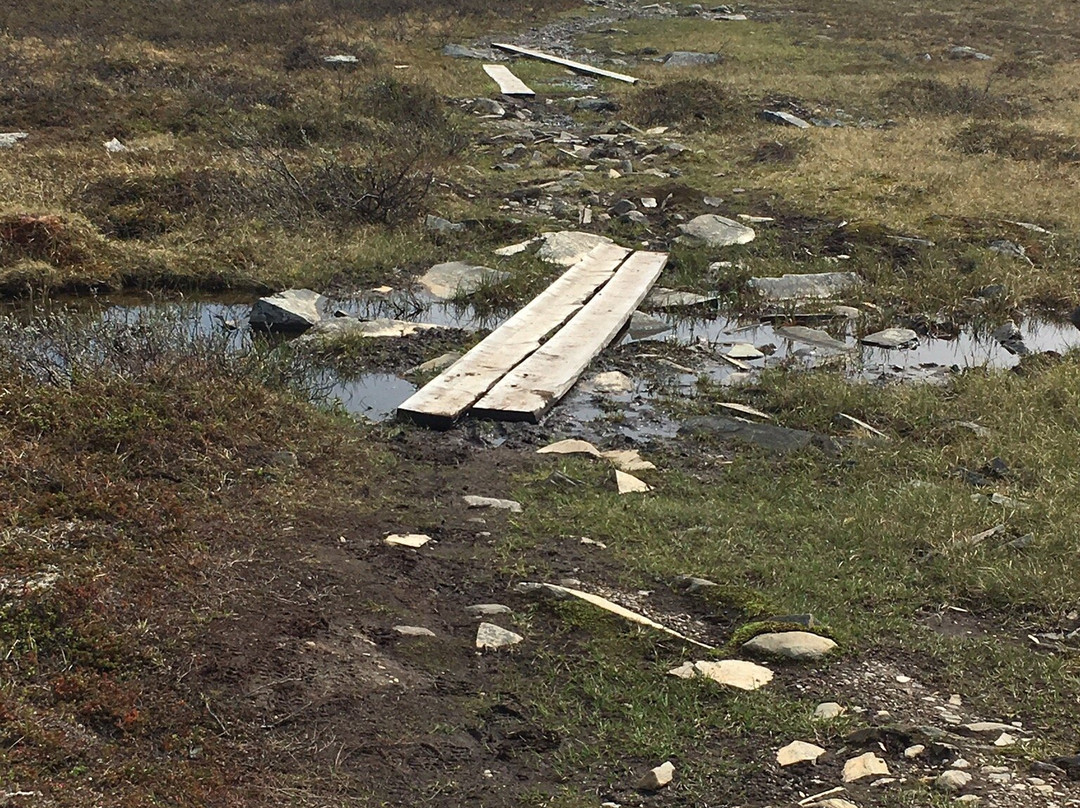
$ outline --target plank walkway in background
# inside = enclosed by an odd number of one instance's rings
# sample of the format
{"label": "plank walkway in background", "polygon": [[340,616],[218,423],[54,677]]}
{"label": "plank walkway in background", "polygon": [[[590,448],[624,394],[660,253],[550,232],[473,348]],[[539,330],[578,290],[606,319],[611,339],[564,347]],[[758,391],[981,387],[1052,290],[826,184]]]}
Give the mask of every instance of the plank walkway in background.
{"label": "plank walkway in background", "polygon": [[493,47],[512,53],[545,61],[566,67],[577,72],[609,78],[632,84],[637,83],[638,79],[632,76],[607,70],[538,51],[505,43],[492,43]]}
{"label": "plank walkway in background", "polygon": [[499,88],[501,94],[511,96],[534,97],[535,92],[503,65],[484,65],[483,69],[487,75],[495,81]]}
{"label": "plank walkway in background", "polygon": [[563,328],[512,370],[475,404],[472,414],[493,419],[536,422],[567,393],[597,354],[601,352],[622,329],[661,273],[668,260],[667,253],[635,252],[619,268],[615,275]]}
{"label": "plank walkway in background", "polygon": [[544,291],[441,374],[399,406],[398,415],[428,426],[448,428],[503,377],[537,349],[545,337],[565,324],[610,280],[631,251],[613,244],[601,244],[556,280]]}

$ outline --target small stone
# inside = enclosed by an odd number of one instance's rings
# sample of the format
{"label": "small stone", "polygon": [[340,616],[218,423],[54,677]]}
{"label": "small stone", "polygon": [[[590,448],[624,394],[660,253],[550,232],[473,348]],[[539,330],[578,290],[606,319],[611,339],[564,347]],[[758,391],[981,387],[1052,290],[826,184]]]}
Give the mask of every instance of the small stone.
{"label": "small stone", "polygon": [[483,603],[470,605],[465,607],[465,611],[471,616],[476,617],[490,617],[512,613],[511,608],[503,604],[493,603]]}
{"label": "small stone", "polygon": [[864,344],[890,349],[897,349],[910,346],[918,341],[918,335],[915,331],[905,328],[889,328],[863,337],[860,341]]}
{"label": "small stone", "polygon": [[1003,732],[993,743],[995,747],[1004,747],[1013,745],[1017,743],[1017,738],[1011,734]]}
{"label": "small stone", "polygon": [[569,267],[575,264],[579,261],[595,247],[601,244],[609,244],[613,243],[610,238],[590,233],[575,231],[559,231],[542,235],[543,244],[537,254],[540,260],[562,266]]}
{"label": "small stone", "polygon": [[29,137],[28,133],[24,132],[9,132],[5,133],[0,133],[0,148],[12,148],[17,144]]}
{"label": "small stone", "polygon": [[764,353],[751,343],[737,343],[729,348],[726,355],[731,358],[743,360],[752,360],[761,359],[765,357]]}
{"label": "small stone", "polygon": [[801,741],[794,741],[776,752],[777,763],[782,767],[790,766],[808,762],[814,763],[828,751],[819,746]]}
{"label": "small stone", "polygon": [[475,644],[478,649],[487,649],[496,650],[514,645],[523,641],[523,637],[516,633],[502,628],[492,623],[482,622],[478,629]]}
{"label": "small stone", "polygon": [[810,123],[792,114],[783,111],[769,110],[764,110],[760,115],[765,120],[778,124],[790,126],[801,129],[807,129],[811,127]]}
{"label": "small stone", "polygon": [[954,769],[963,770],[971,768],[971,763],[963,758],[958,758],[950,765]]}
{"label": "small stone", "polygon": [[845,762],[842,777],[844,783],[853,782],[867,777],[891,774],[885,761],[872,752],[868,752]]}
{"label": "small stone", "polygon": [[937,777],[934,782],[934,786],[939,790],[948,793],[955,793],[960,791],[971,782],[972,776],[968,772],[955,770],[948,770]]}
{"label": "small stone", "polygon": [[953,46],[948,49],[947,54],[950,59],[961,60],[969,60],[984,61],[991,60],[992,56],[979,51],[969,46]]}
{"label": "small stone", "polygon": [[125,145],[115,137],[103,144],[104,148],[110,153],[118,153],[127,151],[128,147]]}
{"label": "small stone", "polygon": [[811,804],[810,808],[860,808],[854,803],[845,799],[837,797],[827,798]]}
{"label": "small stone", "polygon": [[322,318],[319,308],[325,299],[321,295],[311,290],[303,289],[292,289],[259,299],[253,306],[249,315],[249,322],[252,327],[275,331],[291,332],[307,330],[319,322]]}
{"label": "small stone", "polygon": [[471,495],[466,495],[463,498],[468,508],[491,508],[505,510],[516,513],[520,513],[523,509],[520,503],[513,500]]}
{"label": "small stone", "polygon": [[909,747],[904,750],[904,757],[910,760],[913,760],[921,756],[925,751],[926,747],[920,743]]}
{"label": "small stone", "polygon": [[718,63],[722,59],[719,53],[704,53],[696,52],[676,51],[668,54],[663,62],[664,68],[680,68],[706,66]]}
{"label": "small stone", "polygon": [[744,650],[765,655],[803,661],[820,659],[838,647],[833,640],[813,633],[800,631],[791,631],[760,634],[742,645]]}
{"label": "small stone", "polygon": [[592,377],[589,383],[593,390],[604,393],[617,394],[630,392],[633,388],[633,380],[627,375],[618,371],[611,371],[598,374]]}
{"label": "small stone", "polygon": [[425,226],[427,230],[444,233],[462,232],[466,229],[463,223],[454,222],[436,215],[428,214],[425,220]]}
{"label": "small stone", "polygon": [[830,272],[809,274],[786,274],[780,277],[752,277],[748,282],[749,287],[771,301],[787,301],[792,300],[829,298],[858,287],[862,282],[857,274],[850,272]]}
{"label": "small stone", "polygon": [[704,214],[679,227],[683,234],[678,240],[710,247],[722,247],[749,243],[755,239],[756,234],[753,229],[730,219],[714,214]]}
{"label": "small stone", "polygon": [[394,631],[404,636],[423,637],[436,637],[435,633],[424,627],[404,625],[397,625],[393,627]]}
{"label": "small stone", "polygon": [[772,671],[767,668],[748,661],[738,660],[722,660],[717,662],[707,661],[700,661],[693,664],[696,674],[710,679],[723,685],[749,691],[758,689],[771,681],[774,675]]}
{"label": "small stone", "polygon": [[411,548],[419,548],[431,541],[431,537],[423,534],[390,534],[385,539],[386,544]]}
{"label": "small stone", "polygon": [[825,721],[834,719],[845,713],[845,708],[837,702],[826,702],[818,704],[815,709],[812,716],[814,720],[821,720]]}
{"label": "small stone", "polygon": [[653,791],[661,789],[671,783],[675,769],[673,764],[669,761],[666,762],[652,769],[643,776],[637,785],[638,790]]}
{"label": "small stone", "polygon": [[441,371],[453,365],[463,355],[459,352],[448,352],[435,358],[420,364],[406,371],[406,375],[417,374],[421,374]]}
{"label": "small stone", "polygon": [[967,805],[974,805],[982,801],[980,796],[972,794],[968,794],[956,798],[955,802]]}

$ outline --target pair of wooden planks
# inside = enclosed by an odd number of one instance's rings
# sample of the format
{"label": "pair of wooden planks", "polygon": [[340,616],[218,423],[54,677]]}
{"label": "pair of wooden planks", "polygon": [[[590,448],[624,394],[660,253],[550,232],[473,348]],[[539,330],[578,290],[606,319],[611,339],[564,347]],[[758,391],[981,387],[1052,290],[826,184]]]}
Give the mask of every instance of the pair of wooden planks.
{"label": "pair of wooden planks", "polygon": [[593,249],[583,260],[569,269],[547,289],[444,372],[398,407],[398,415],[426,425],[446,429],[471,409],[476,415],[501,420],[524,420],[535,422],[564,396],[591,361],[617,335],[648,292],[667,262],[667,253],[632,252],[616,245],[604,244]]}

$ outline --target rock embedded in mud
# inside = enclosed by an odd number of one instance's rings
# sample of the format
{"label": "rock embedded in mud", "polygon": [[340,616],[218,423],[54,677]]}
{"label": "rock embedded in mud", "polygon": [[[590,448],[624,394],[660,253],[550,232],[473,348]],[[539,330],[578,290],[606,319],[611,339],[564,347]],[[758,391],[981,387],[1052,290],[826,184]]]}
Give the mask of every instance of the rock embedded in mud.
{"label": "rock embedded in mud", "polygon": [[860,341],[864,344],[889,349],[898,349],[913,346],[918,340],[918,333],[911,329],[894,327],[885,329],[863,337]]}
{"label": "rock embedded in mud", "polygon": [[795,325],[797,326],[785,326],[775,329],[775,334],[780,337],[794,341],[799,342],[834,351],[847,351],[851,348],[844,342],[833,337],[824,330]]}
{"label": "rock embedded in mud", "polygon": [[512,613],[511,608],[503,604],[493,603],[483,603],[470,605],[465,607],[465,611],[471,616],[476,617],[492,617]]}
{"label": "rock embedded in mud", "polygon": [[669,53],[664,59],[663,64],[664,68],[679,68],[698,67],[712,65],[719,63],[722,59],[720,53],[710,53],[679,51]]}
{"label": "rock embedded in mud", "polygon": [[462,357],[461,352],[448,352],[415,366],[406,371],[405,375],[420,374],[434,372],[439,372],[449,367]]}
{"label": "rock embedded in mud", "polygon": [[431,541],[431,537],[424,534],[390,534],[385,538],[385,542],[390,545],[411,548],[419,548]]}
{"label": "rock embedded in mud", "polygon": [[492,623],[482,622],[478,628],[475,643],[477,649],[486,650],[499,650],[522,642],[524,638],[516,633],[502,628]]}
{"label": "rock embedded in mud", "polygon": [[519,513],[523,510],[522,505],[518,502],[513,500],[471,495],[466,495],[463,498],[468,508],[491,508],[501,510],[507,510],[514,513]]}
{"label": "rock embedded in mud", "polygon": [[670,761],[666,762],[652,769],[643,776],[638,782],[637,787],[639,790],[650,791],[655,791],[667,786],[671,783],[675,771],[674,766]]}
{"label": "rock embedded in mud", "polygon": [[715,248],[749,243],[757,237],[754,230],[733,220],[714,214],[704,214],[679,227],[683,235],[676,240],[688,244]]}
{"label": "rock embedded in mud", "polygon": [[935,788],[946,793],[957,793],[967,786],[973,779],[971,774],[965,771],[950,769],[937,777],[934,781]]}
{"label": "rock embedded in mud", "polygon": [[425,627],[405,625],[397,625],[392,628],[395,632],[403,636],[418,637],[436,637],[435,633]]}
{"label": "rock embedded in mud", "polygon": [[610,371],[597,374],[587,382],[587,386],[595,392],[614,394],[628,393],[633,390],[634,384],[632,378],[619,371]]}
{"label": "rock embedded in mud", "polygon": [[295,332],[307,330],[320,322],[322,318],[320,307],[324,300],[323,296],[311,290],[305,289],[290,289],[256,301],[249,315],[249,322],[252,327],[281,332]]}
{"label": "rock embedded in mud", "polygon": [[776,756],[777,763],[782,767],[786,767],[806,763],[816,763],[821,756],[826,754],[827,750],[817,745],[801,741],[794,741],[777,751]]}
{"label": "rock embedded in mud", "polygon": [[811,128],[811,124],[805,120],[787,112],[775,110],[763,110],[760,114],[761,118],[772,123],[789,126],[801,129],[806,129]]}
{"label": "rock embedded in mud", "polygon": [[854,272],[826,272],[828,273],[786,274],[780,277],[752,277],[748,282],[749,288],[761,294],[767,301],[784,301],[804,299],[823,299],[847,292],[861,285],[861,278]]}
{"label": "rock embedded in mud", "polygon": [[773,632],[758,635],[741,646],[745,651],[775,657],[785,658],[800,661],[811,661],[819,659],[834,651],[838,646],[833,640],[811,632],[795,631]]}
{"label": "rock embedded in mud", "polygon": [[846,762],[843,768],[842,780],[846,783],[853,782],[873,776],[889,775],[889,770],[885,761],[872,752],[867,752]]}

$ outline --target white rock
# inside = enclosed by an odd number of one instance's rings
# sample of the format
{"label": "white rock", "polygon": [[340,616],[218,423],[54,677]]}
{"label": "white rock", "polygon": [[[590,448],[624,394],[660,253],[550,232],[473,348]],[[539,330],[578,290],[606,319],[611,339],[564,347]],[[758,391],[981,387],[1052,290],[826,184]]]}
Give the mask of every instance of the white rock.
{"label": "white rock", "polygon": [[637,788],[642,790],[653,791],[657,790],[666,786],[672,781],[675,770],[673,764],[669,761],[668,761],[652,769],[644,775],[638,783]]}
{"label": "white rock", "polygon": [[523,641],[523,637],[516,633],[502,628],[492,623],[482,622],[478,629],[475,644],[478,649],[489,649],[496,650],[514,645]]}
{"label": "white rock", "polygon": [[25,132],[7,132],[5,133],[0,133],[0,148],[11,148],[30,136]]}
{"label": "white rock", "polygon": [[663,309],[699,306],[716,303],[719,297],[715,295],[703,295],[691,292],[675,290],[663,287],[654,287],[647,296],[643,305],[650,308]]}
{"label": "white rock", "polygon": [[308,342],[325,342],[348,336],[356,336],[370,338],[400,338],[424,331],[435,330],[443,327],[436,324],[422,323],[384,318],[372,320],[362,320],[352,317],[336,317],[319,320],[311,330],[299,339]]}
{"label": "white rock", "polygon": [[512,511],[510,512],[519,513],[523,510],[522,505],[518,502],[513,500],[471,495],[466,495],[463,498],[468,508],[491,508]]}
{"label": "white rock", "polygon": [[845,708],[837,702],[826,702],[818,704],[813,713],[813,719],[818,720],[831,720],[837,718],[845,712]]}
{"label": "white rock", "polygon": [[862,280],[854,272],[830,272],[806,274],[786,274],[780,277],[753,277],[748,282],[749,288],[764,296],[765,300],[780,301],[829,298],[848,291],[860,285]]}
{"label": "white rock", "polygon": [[838,647],[834,640],[809,632],[797,631],[774,632],[757,635],[742,646],[745,651],[761,654],[797,660],[815,660],[823,657]]}
{"label": "white rock", "polygon": [[118,153],[127,151],[127,147],[115,137],[110,140],[102,144],[106,150],[111,153]]}
{"label": "white rock", "polygon": [[540,259],[546,262],[566,267],[570,267],[579,261],[594,248],[601,244],[609,244],[613,243],[611,239],[604,236],[578,231],[560,231],[545,234],[541,237],[543,243],[537,254]]}
{"label": "white rock", "polygon": [[435,633],[425,627],[402,625],[397,625],[393,627],[394,631],[404,636],[427,637],[436,637]]}
{"label": "white rock", "polygon": [[298,331],[305,330],[315,325],[322,319],[319,307],[323,300],[321,295],[309,289],[293,289],[258,299],[249,314],[249,321],[252,327],[281,331]]}
{"label": "white rock", "polygon": [[418,548],[431,541],[431,537],[423,534],[390,534],[385,539],[386,544],[414,548]]}
{"label": "white rock", "polygon": [[764,358],[766,355],[751,343],[738,343],[731,346],[725,355],[731,358],[745,360],[752,360]]}
{"label": "white rock", "polygon": [[972,780],[972,776],[969,772],[954,770],[948,770],[939,775],[934,782],[934,786],[939,790],[949,793],[955,793],[961,790],[969,784]]}
{"label": "white rock", "polygon": [[751,662],[740,660],[723,660],[719,661],[700,661],[695,663],[694,667],[697,673],[722,685],[750,691],[755,690],[769,683],[774,675],[772,671],[765,667]]}
{"label": "white rock", "polygon": [[777,763],[782,767],[808,762],[815,763],[828,750],[813,744],[801,741],[794,741],[777,751],[776,756]]}
{"label": "white rock", "polygon": [[594,445],[586,441],[578,439],[566,439],[541,448],[537,450],[537,454],[587,454],[596,457],[600,457],[601,453]]}
{"label": "white rock", "polygon": [[513,611],[506,605],[494,603],[486,603],[484,604],[474,604],[465,607],[465,611],[473,617],[491,617],[505,614],[509,614]]}
{"label": "white rock", "polygon": [[912,760],[921,756],[925,751],[926,747],[920,743],[909,747],[904,750],[904,754],[905,758]]}
{"label": "white rock", "polygon": [[995,747],[1001,747],[1010,746],[1016,744],[1018,739],[1014,736],[1004,732],[993,742]]}
{"label": "white rock", "polygon": [[688,661],[668,671],[668,674],[684,679],[694,678],[697,674],[697,670],[694,663]]}
{"label": "white rock", "polygon": [[500,248],[494,250],[494,254],[503,257],[509,257],[525,251],[531,246],[541,239],[534,238],[522,242]]}
{"label": "white rock", "polygon": [[597,374],[589,380],[588,385],[594,390],[598,392],[616,394],[630,392],[633,388],[633,380],[627,375],[619,371],[610,371]]}
{"label": "white rock", "polygon": [[872,776],[889,775],[889,770],[885,761],[872,752],[867,752],[846,762],[843,769],[842,779],[845,783],[852,782]]}
{"label": "white rock", "polygon": [[890,349],[897,349],[911,345],[918,341],[918,334],[911,329],[894,327],[885,329],[866,336],[860,340],[864,344]]}
{"label": "white rock", "polygon": [[973,805],[981,802],[981,797],[973,794],[968,794],[956,798],[955,802],[967,805]]}
{"label": "white rock", "polygon": [[757,236],[754,230],[733,220],[714,214],[704,214],[679,227],[683,234],[678,240],[714,248],[749,243]]}
{"label": "white rock", "polygon": [[617,469],[615,471],[616,482],[619,494],[636,493],[650,492],[651,488],[647,483],[632,475]]}
{"label": "white rock", "polygon": [[487,267],[468,264],[456,261],[434,265],[425,274],[418,278],[418,283],[433,296],[439,299],[449,299],[461,294],[472,294],[486,283],[495,283],[509,278],[509,273],[498,271]]}

